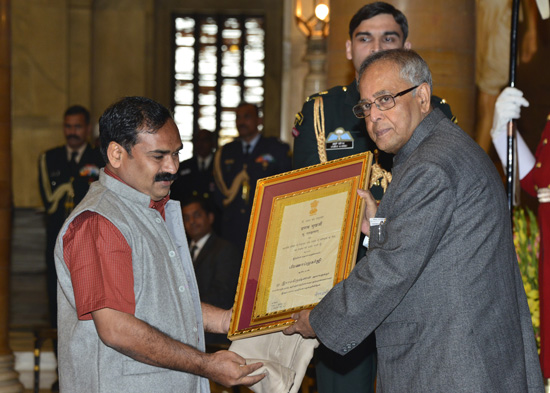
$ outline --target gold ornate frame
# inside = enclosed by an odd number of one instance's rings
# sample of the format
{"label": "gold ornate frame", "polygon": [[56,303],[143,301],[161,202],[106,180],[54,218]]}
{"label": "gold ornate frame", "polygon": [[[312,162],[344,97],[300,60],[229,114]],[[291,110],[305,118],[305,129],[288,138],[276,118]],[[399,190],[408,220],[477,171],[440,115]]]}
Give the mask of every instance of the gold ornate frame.
{"label": "gold ornate frame", "polygon": [[366,152],[262,179],[257,183],[243,259],[228,337],[233,340],[282,330],[292,322],[291,314],[300,310],[313,308],[332,287],[347,277],[355,262],[364,204],[356,192],[358,188],[367,189],[371,170],[372,153]]}

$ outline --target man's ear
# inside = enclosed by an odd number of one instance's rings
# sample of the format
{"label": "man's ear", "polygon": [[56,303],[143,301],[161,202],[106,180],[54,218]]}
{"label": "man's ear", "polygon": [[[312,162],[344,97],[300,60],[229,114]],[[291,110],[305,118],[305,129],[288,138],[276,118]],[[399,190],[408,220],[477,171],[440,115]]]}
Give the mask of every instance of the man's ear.
{"label": "man's ear", "polygon": [[113,141],[111,141],[108,146],[107,151],[107,155],[108,161],[114,169],[115,168],[119,168],[121,164],[123,154],[126,153],[123,147],[119,144]]}
{"label": "man's ear", "polygon": [[351,40],[348,39],[346,42],[346,57],[348,60],[352,60],[352,44]]}
{"label": "man's ear", "polygon": [[408,50],[409,50],[413,47],[412,46],[411,42],[407,41],[405,42],[403,47]]}
{"label": "man's ear", "polygon": [[416,98],[420,104],[421,112],[424,113],[428,113],[430,109],[431,99],[431,91],[430,86],[426,83],[422,83],[421,85],[417,87],[416,92]]}
{"label": "man's ear", "polygon": [[210,225],[214,225],[213,224],[215,220],[215,216],[214,213],[208,213],[208,221]]}

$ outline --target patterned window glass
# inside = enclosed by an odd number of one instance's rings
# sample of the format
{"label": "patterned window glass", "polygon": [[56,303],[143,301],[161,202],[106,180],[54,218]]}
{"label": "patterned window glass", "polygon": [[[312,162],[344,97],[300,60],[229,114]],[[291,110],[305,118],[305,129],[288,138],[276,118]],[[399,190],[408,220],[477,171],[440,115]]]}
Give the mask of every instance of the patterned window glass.
{"label": "patterned window glass", "polygon": [[257,104],[261,107],[264,99],[265,51],[265,41],[264,18],[256,16],[190,15],[175,15],[174,20],[174,85],[173,102],[175,122],[178,126],[184,147],[180,156],[181,161],[192,156],[192,134],[200,129],[206,129],[217,133],[219,145],[223,145],[238,135],[235,125],[235,109],[242,100]]}

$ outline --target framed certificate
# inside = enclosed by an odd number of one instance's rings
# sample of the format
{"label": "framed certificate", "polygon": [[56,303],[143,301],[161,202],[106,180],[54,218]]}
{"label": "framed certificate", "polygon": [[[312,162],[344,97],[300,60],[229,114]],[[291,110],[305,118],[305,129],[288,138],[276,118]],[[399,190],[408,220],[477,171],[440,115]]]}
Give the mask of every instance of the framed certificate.
{"label": "framed certificate", "polygon": [[333,286],[348,276],[355,262],[364,206],[362,199],[357,194],[355,190],[367,188],[373,154],[367,152],[262,179],[257,183],[243,259],[228,337],[233,340],[282,330],[293,322],[291,314],[300,310],[313,308]]}

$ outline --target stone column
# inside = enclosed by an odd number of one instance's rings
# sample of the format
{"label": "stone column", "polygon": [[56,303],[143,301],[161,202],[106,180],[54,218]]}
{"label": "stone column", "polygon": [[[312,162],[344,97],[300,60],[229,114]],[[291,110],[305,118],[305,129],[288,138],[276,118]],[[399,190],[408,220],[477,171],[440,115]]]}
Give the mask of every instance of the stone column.
{"label": "stone column", "polygon": [[8,343],[9,323],[9,288],[12,202],[11,177],[11,147],[10,96],[11,92],[10,63],[10,0],[0,0],[0,167],[5,169],[0,172],[0,393],[23,392],[23,387],[18,380],[18,374],[14,369],[14,357]]}
{"label": "stone column", "polygon": [[312,37],[308,38],[307,47],[307,51],[304,59],[309,65],[309,70],[304,81],[304,99],[312,94],[323,91],[327,89],[327,79],[325,67],[327,53],[326,52],[326,38],[316,38]]}

